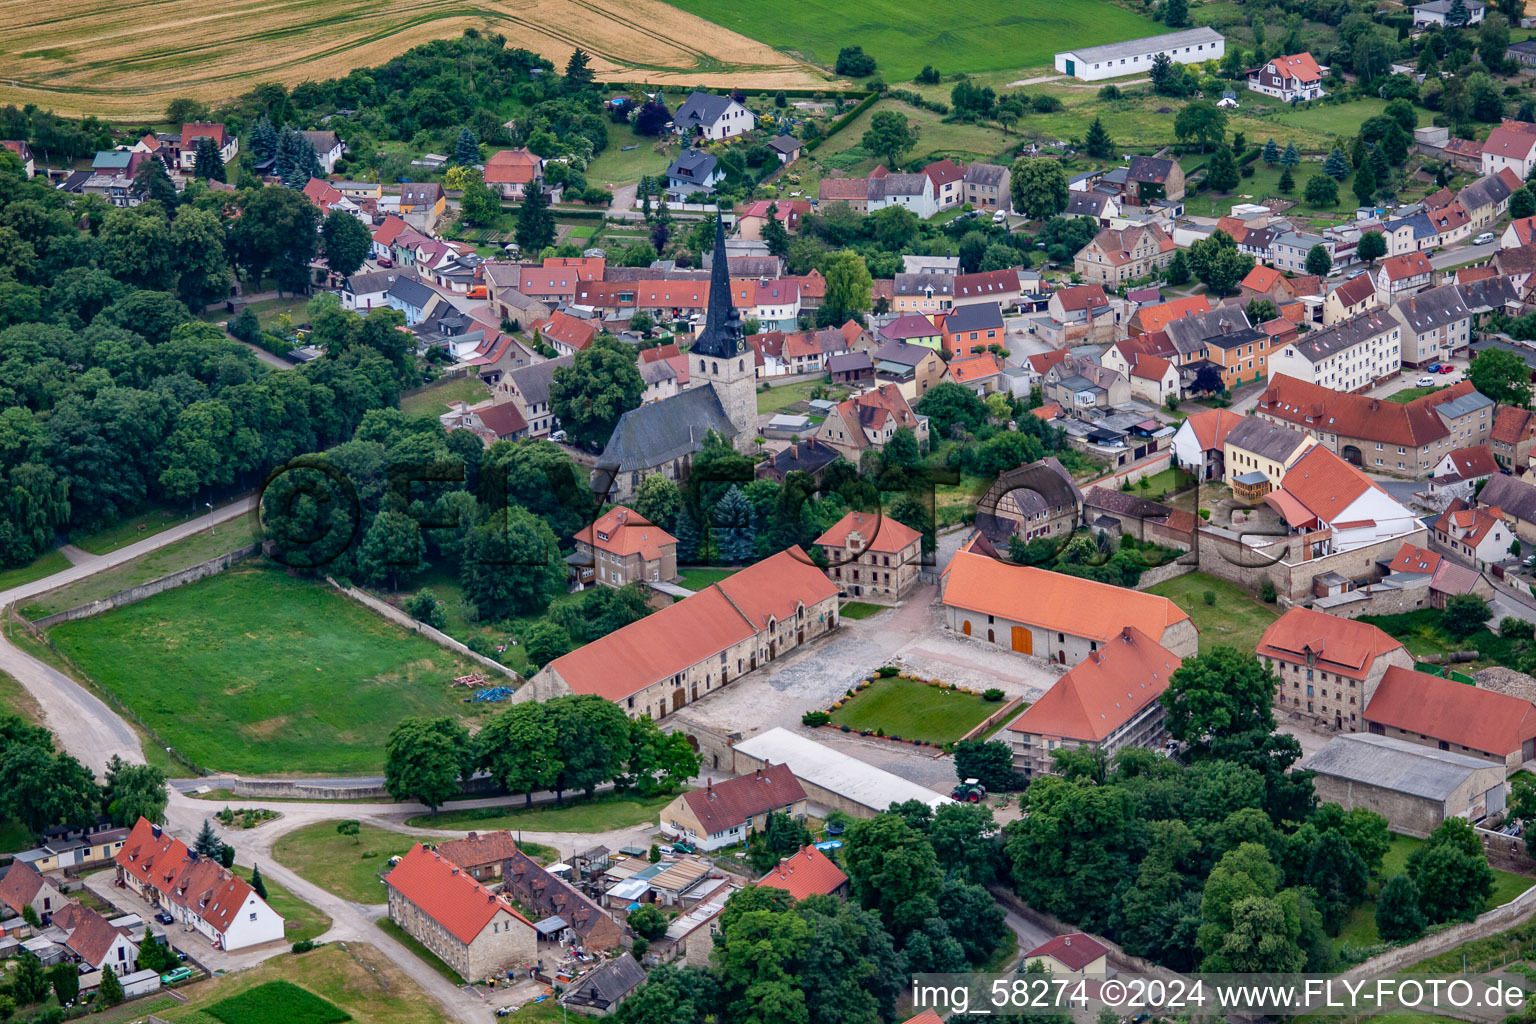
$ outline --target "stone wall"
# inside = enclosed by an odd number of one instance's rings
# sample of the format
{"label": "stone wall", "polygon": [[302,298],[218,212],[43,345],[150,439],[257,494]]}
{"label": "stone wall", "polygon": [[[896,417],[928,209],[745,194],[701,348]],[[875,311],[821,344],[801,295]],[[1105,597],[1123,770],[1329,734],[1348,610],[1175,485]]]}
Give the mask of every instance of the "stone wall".
{"label": "stone wall", "polygon": [[1155,567],[1144,571],[1134,589],[1145,590],[1158,584],[1200,570],[1198,560],[1191,560],[1187,562],[1181,559],[1164,565]]}
{"label": "stone wall", "polygon": [[416,632],[438,644],[512,679],[520,685],[526,682],[518,673],[494,660],[471,650],[466,645],[431,626],[416,619],[403,610],[354,587],[345,587],[327,575],[327,582],[342,593],[387,619]]}
{"label": "stone wall", "polygon": [[[237,777],[210,778],[209,783],[217,788],[227,788],[237,797],[256,799],[341,800],[374,799],[385,801],[393,800],[383,786],[360,781],[352,784],[340,785],[323,785],[299,779],[249,779]],[[503,792],[497,783],[489,777],[480,777],[461,783],[462,793],[478,795],[494,795]]]}
{"label": "stone wall", "polygon": [[1301,544],[1299,538],[1257,550],[1243,542],[1238,533],[1216,526],[1205,526],[1199,529],[1198,548],[1202,571],[1238,584],[1256,594],[1266,580],[1271,582],[1283,607],[1311,602],[1311,583],[1315,576],[1331,571],[1353,580],[1373,578],[1378,574],[1377,562],[1391,559],[1404,543],[1427,547],[1428,529],[1421,529],[1391,540],[1317,558],[1300,559],[1293,550]]}
{"label": "stone wall", "polygon": [[[33,624],[40,629],[45,629],[55,624],[93,616],[140,601],[156,594],[223,572],[232,565],[257,553],[260,549],[259,545],[253,544],[185,569],[112,594],[105,598],[36,620]],[[38,596],[45,597],[54,590]]]}
{"label": "stone wall", "polygon": [[1472,921],[1458,924],[1408,945],[1396,948],[1364,962],[1344,972],[1343,977],[1350,978],[1372,977],[1400,971],[1430,957],[1449,951],[1465,943],[1524,923],[1536,915],[1536,889],[1529,889],[1509,903],[1484,913]]}
{"label": "stone wall", "polygon": [[1009,720],[1018,714],[1020,706],[1023,702],[1022,698],[1015,697],[1003,703],[999,710],[988,716],[986,720],[976,726],[961,737],[960,741],[973,740],[983,735],[1000,722]]}

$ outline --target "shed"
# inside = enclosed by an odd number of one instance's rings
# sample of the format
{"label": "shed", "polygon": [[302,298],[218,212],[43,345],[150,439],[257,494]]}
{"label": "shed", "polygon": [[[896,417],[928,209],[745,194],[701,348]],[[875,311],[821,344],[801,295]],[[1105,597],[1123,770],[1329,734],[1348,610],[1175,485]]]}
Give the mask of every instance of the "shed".
{"label": "shed", "polygon": [[1392,830],[1423,837],[1447,818],[1460,817],[1475,822],[1505,809],[1505,765],[1380,735],[1357,733],[1338,736],[1299,765],[1315,772],[1314,783],[1320,801],[1337,803],[1349,810],[1360,806],[1385,816]]}
{"label": "shed", "polygon": [[568,922],[558,916],[549,916],[533,924],[538,939],[546,941],[563,941],[569,928]]}
{"label": "shed", "polygon": [[561,1001],[571,1006],[580,1007],[596,1016],[606,1016],[646,980],[646,973],[627,951],[607,964],[594,970],[574,985],[561,997]]}
{"label": "shed", "polygon": [[22,948],[31,953],[39,959],[46,968],[64,961],[66,951],[64,947],[46,938],[39,936],[27,940],[21,943]]}
{"label": "shed", "polygon": [[810,801],[828,810],[836,809],[862,817],[872,817],[893,804],[915,799],[934,807],[953,802],[950,798],[781,727],[777,727],[736,744],[734,748],[734,772],[747,773],[769,764],[786,764],[804,788]]}
{"label": "shed", "polygon": [[121,977],[120,981],[126,997],[131,998],[148,994],[158,990],[161,986],[161,981],[159,973],[153,970],[143,970]]}

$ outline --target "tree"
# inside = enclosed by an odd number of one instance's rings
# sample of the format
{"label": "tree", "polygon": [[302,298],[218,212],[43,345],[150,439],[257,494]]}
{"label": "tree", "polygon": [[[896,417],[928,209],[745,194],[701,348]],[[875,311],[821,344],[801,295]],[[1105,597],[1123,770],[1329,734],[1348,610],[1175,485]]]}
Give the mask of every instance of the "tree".
{"label": "tree", "polygon": [[130,827],[141,817],[156,823],[162,822],[168,801],[165,776],[160,768],[145,764],[130,764],[114,754],[106,766],[106,784],[103,796],[103,803],[114,824],[120,827]]}
{"label": "tree", "polygon": [[1230,148],[1223,146],[1219,146],[1207,165],[1205,182],[1207,187],[1218,192],[1231,192],[1237,187],[1240,179],[1238,169]]}
{"label": "tree", "polygon": [[1179,28],[1189,25],[1187,0],[1164,0],[1162,7],[1164,24],[1172,28]]}
{"label": "tree", "polygon": [[672,114],[658,94],[657,98],[648,100],[637,111],[634,124],[637,134],[649,137],[657,136],[663,131],[667,122],[672,121]]}
{"label": "tree", "polygon": [[1536,196],[1529,186],[1522,186],[1511,194],[1509,202],[1509,212],[1511,217],[1515,219],[1522,219],[1536,214]]}
{"label": "tree", "polygon": [[867,312],[872,306],[872,278],[863,258],[853,250],[843,250],[830,256],[824,269],[825,287],[822,309],[826,311],[826,322],[839,324],[859,313]]}
{"label": "tree", "polygon": [[358,820],[349,819],[338,822],[335,828],[337,834],[347,837],[353,838],[355,844],[360,844],[361,824]]}
{"label": "tree", "polygon": [[158,201],[168,210],[174,207],[178,197],[164,162],[158,157],[152,156],[143,161],[135,171],[133,183],[130,187],[130,194],[137,199]]}
{"label": "tree", "polygon": [[1369,263],[1374,263],[1374,260],[1385,255],[1387,251],[1386,241],[1379,231],[1368,231],[1362,234],[1357,246],[1357,255]]}
{"label": "tree", "polygon": [[480,154],[479,141],[472,129],[466,126],[460,131],[455,148],[455,161],[462,166],[469,166],[480,162]]}
{"label": "tree", "polygon": [[121,983],[116,973],[111,970],[103,971],[98,991],[98,997],[105,1006],[114,1006],[120,1004],[125,997]]}
{"label": "tree", "polygon": [[1219,295],[1234,291],[1240,282],[1254,266],[1254,259],[1250,254],[1239,252],[1233,239],[1223,231],[1217,230],[1209,237],[1196,242],[1188,249],[1188,260],[1192,273],[1210,289]]}
{"label": "tree", "polygon": [[1165,277],[1168,284],[1174,286],[1182,285],[1188,282],[1191,276],[1187,258],[1183,249],[1178,249],[1166,270]]}
{"label": "tree", "polygon": [[1335,146],[1330,152],[1324,164],[1323,170],[1325,174],[1337,181],[1341,181],[1349,175],[1350,165],[1347,157],[1341,149]]}
{"label": "tree", "polygon": [[1278,317],[1278,311],[1273,300],[1266,298],[1254,298],[1245,307],[1245,313],[1251,323],[1257,324],[1272,320]]}
{"label": "tree", "polygon": [[768,212],[768,216],[763,225],[761,233],[761,238],[771,254],[782,258],[788,255],[790,240],[787,230],[782,220],[778,216],[779,210],[776,202],[771,202]]}
{"label": "tree", "polygon": [[553,244],[555,239],[555,220],[549,209],[548,200],[541,188],[530,188],[519,210],[515,233],[517,242],[523,251],[529,253],[538,253]]}
{"label": "tree", "polygon": [[1069,190],[1065,172],[1058,161],[1045,157],[1019,159],[1011,167],[1010,190],[1013,207],[1029,218],[1043,220],[1056,216],[1066,209],[1069,199]]}
{"label": "tree", "polygon": [[218,215],[210,211],[192,207],[183,207],[178,213],[171,227],[173,267],[177,277],[176,295],[192,309],[202,310],[211,303],[227,297],[231,278],[231,269],[225,250],[225,227]]}
{"label": "tree", "polygon": [[326,217],[322,229],[323,250],[327,264],[332,271],[344,278],[349,277],[360,269],[371,251],[372,236],[362,221],[348,213],[339,209],[331,211]]}
{"label": "tree", "polygon": [[599,338],[587,348],[575,354],[572,365],[556,368],[550,384],[550,408],[570,437],[581,443],[606,443],[622,414],[639,406],[645,385],[635,364],[634,349],[620,342]]}
{"label": "tree", "polygon": [[1099,159],[1105,159],[1111,156],[1113,149],[1113,143],[1101,119],[1097,115],[1091,124],[1085,137],[1084,146],[1089,155]]}
{"label": "tree", "polygon": [[573,50],[566,64],[564,75],[564,84],[567,92],[577,92],[594,84],[595,76],[590,66],[590,61],[586,52],[579,47]]}
{"label": "tree", "polygon": [[1393,875],[1385,884],[1378,899],[1375,917],[1380,938],[1389,941],[1411,941],[1421,936],[1426,928],[1426,922],[1420,906],[1420,893],[1412,878],[1407,873]]}
{"label": "tree", "polygon": [[268,899],[267,891],[264,880],[259,869],[259,865],[253,865],[253,870],[250,882],[252,888],[260,898],[264,900]]}
{"label": "tree", "polygon": [[1485,349],[1473,357],[1468,367],[1467,376],[1477,390],[1499,404],[1516,405],[1529,408],[1531,400],[1531,387],[1529,370],[1522,357],[1514,353],[1496,349]]}
{"label": "tree", "polygon": [[865,77],[875,72],[877,66],[874,58],[865,53],[860,45],[841,47],[833,69],[837,75],[851,77]]}
{"label": "tree", "polygon": [[466,597],[474,603],[479,618],[493,620],[516,614],[535,614],[546,608],[551,598],[562,591],[565,578],[565,569],[555,534],[547,523],[521,506],[510,506],[499,510],[469,533],[458,577]]}
{"label": "tree", "polygon": [[1358,201],[1363,205],[1370,205],[1373,201],[1377,186],[1376,174],[1368,160],[1356,168],[1355,175],[1352,185],[1352,190]]}
{"label": "tree", "polygon": [[557,780],[560,766],[555,744],[556,735],[548,704],[530,702],[512,706],[494,716],[477,736],[480,765],[509,792],[525,794],[526,806],[531,806],[533,792],[552,788]]}
{"label": "tree", "polygon": [[226,844],[221,847],[219,853],[219,858],[221,863],[224,868],[229,869],[233,868],[235,862],[236,854],[234,847]]}
{"label": "tree", "polygon": [[1181,142],[1200,145],[1200,152],[1205,152],[1209,147],[1222,144],[1226,134],[1227,113],[1209,101],[1202,100],[1189,103],[1176,116],[1174,126],[1175,137]]}
{"label": "tree", "polygon": [[1332,259],[1327,249],[1323,244],[1319,243],[1312,246],[1309,250],[1305,260],[1305,268],[1308,273],[1319,276],[1325,276],[1332,270]]}
{"label": "tree", "polygon": [[478,225],[488,225],[493,223],[502,213],[500,196],[486,184],[482,172],[474,168],[464,168],[461,173],[461,193],[460,201],[461,217],[466,223]]}
{"label": "tree", "polygon": [[427,805],[434,816],[439,806],[461,791],[460,780],[472,774],[474,758],[469,736],[466,730],[451,718],[408,717],[399,722],[390,733],[386,743],[385,787],[395,801],[413,798]]}
{"label": "tree", "polygon": [[300,190],[313,178],[322,176],[323,171],[312,143],[301,132],[285,126],[280,132],[274,170],[286,188]]}
{"label": "tree", "polygon": [[321,212],[301,193],[282,188],[266,187],[240,193],[241,216],[230,223],[229,246],[235,262],[254,280],[269,274],[275,278],[279,289],[295,293],[307,289],[310,278],[309,264],[318,249]]}
{"label": "tree", "polygon": [[411,616],[419,621],[440,629],[446,620],[442,609],[443,605],[430,589],[423,588],[410,598],[405,605],[406,610]]}
{"label": "tree", "polygon": [[627,918],[627,923],[634,931],[645,939],[653,941],[662,937],[666,932],[669,922],[665,915],[652,903],[646,903],[632,911]]}
{"label": "tree", "polygon": [[727,563],[740,564],[750,559],[755,549],[755,533],[752,523],[752,512],[739,486],[733,484],[712,510],[711,518],[714,525],[713,536],[721,559]]}
{"label": "tree", "polygon": [[1336,181],[1330,176],[1326,174],[1315,174],[1308,180],[1304,193],[1304,197],[1308,205],[1322,207],[1335,207],[1338,203],[1338,191]]}
{"label": "tree", "polygon": [[210,820],[205,818],[201,828],[194,842],[193,850],[203,857],[217,858],[224,845],[223,841],[214,830]]}
{"label": "tree", "polygon": [[29,1005],[42,1002],[47,998],[50,988],[48,978],[40,960],[29,951],[23,951],[18,960],[17,967],[11,978],[11,992],[19,1005]]}
{"label": "tree", "polygon": [[814,837],[803,823],[782,812],[770,812],[763,828],[753,835],[749,851],[749,861],[757,872],[766,873],[783,859],[791,856],[804,847],[812,843]]}
{"label": "tree", "polygon": [[279,138],[278,133],[267,116],[263,113],[253,124],[251,132],[251,147],[256,156],[263,161],[273,159],[276,155]]}
{"label": "tree", "polygon": [[659,472],[643,477],[630,506],[633,510],[651,523],[665,530],[672,530],[682,506],[682,499],[676,483]]}
{"label": "tree", "polygon": [[936,896],[940,888],[941,876],[936,855],[924,836],[899,816],[887,813],[855,822],[846,830],[845,869],[851,881],[852,896],[863,908],[876,911],[893,936],[902,937],[939,913]]}
{"label": "tree", "polygon": [[874,113],[869,126],[861,138],[861,145],[867,151],[885,159],[888,164],[894,168],[902,155],[916,145],[919,133],[918,127],[900,113],[892,110],[885,110]]}
{"label": "tree", "polygon": [[226,170],[218,144],[210,137],[199,138],[196,149],[193,173],[196,178],[207,180],[226,181]]}
{"label": "tree", "polygon": [[1149,75],[1154,91],[1160,94],[1167,94],[1170,88],[1179,72],[1169,56],[1162,51],[1154,55]]}
{"label": "tree", "polygon": [[553,787],[559,802],[566,790],[583,790],[590,798],[598,786],[619,776],[625,768],[630,726],[624,711],[615,703],[593,693],[560,697],[547,704],[555,735],[554,744],[559,767]]}
{"label": "tree", "polygon": [[1278,162],[1280,158],[1280,151],[1275,140],[1271,137],[1266,142],[1263,148],[1262,155],[1262,159],[1268,166],[1275,166]]}
{"label": "tree", "polygon": [[1313,891],[1326,928],[1333,934],[1337,933],[1349,911],[1366,897],[1369,880],[1369,871],[1364,861],[1339,831],[1327,831],[1322,834],[1313,846],[1302,878]]}
{"label": "tree", "polygon": [[1474,594],[1458,594],[1447,597],[1441,619],[1441,624],[1453,637],[1463,640],[1485,628],[1485,624],[1492,617],[1492,610],[1484,599]]}
{"label": "tree", "polygon": [[1019,783],[1014,770],[1011,750],[1006,744],[999,741],[971,741],[957,743],[954,752],[954,760],[957,779],[961,781],[970,778],[975,778],[990,791],[1006,791],[1018,788]]}
{"label": "tree", "polygon": [[60,1006],[65,1006],[75,1001],[79,994],[79,985],[80,973],[75,964],[62,963],[54,966],[48,973],[51,984]]}
{"label": "tree", "polygon": [[1481,842],[1469,822],[1460,818],[1448,818],[1433,830],[1424,844],[1409,854],[1406,871],[1419,889],[1421,908],[1427,921],[1431,924],[1454,920],[1470,921],[1482,911],[1492,893],[1495,877],[1484,856]]}
{"label": "tree", "polygon": [[1174,738],[1191,745],[1204,744],[1218,738],[1252,732],[1271,733],[1274,727],[1272,704],[1273,677],[1252,653],[1241,652],[1225,645],[1218,645],[1187,660],[1169,676],[1169,684],[1160,699],[1168,711],[1168,729]]}

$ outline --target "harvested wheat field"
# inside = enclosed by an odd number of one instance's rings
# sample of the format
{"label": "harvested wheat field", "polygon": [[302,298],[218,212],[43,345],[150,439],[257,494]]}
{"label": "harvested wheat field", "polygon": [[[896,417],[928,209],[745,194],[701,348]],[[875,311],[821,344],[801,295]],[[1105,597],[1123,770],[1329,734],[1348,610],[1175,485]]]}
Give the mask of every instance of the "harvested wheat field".
{"label": "harvested wheat field", "polygon": [[430,39],[456,36],[469,26],[504,35],[510,45],[536,51],[561,66],[577,44],[590,53],[598,76],[665,84],[688,83],[750,87],[813,87],[827,82],[827,75],[765,45],[658,0],[406,0],[342,0],[324,4],[303,0],[86,0],[67,8],[4,0],[0,15],[0,103],[33,103],[66,115],[92,114],[119,119],[158,116],[171,98],[188,97],[213,101],[237,95],[261,81],[297,82],[343,76],[353,68],[375,65]]}

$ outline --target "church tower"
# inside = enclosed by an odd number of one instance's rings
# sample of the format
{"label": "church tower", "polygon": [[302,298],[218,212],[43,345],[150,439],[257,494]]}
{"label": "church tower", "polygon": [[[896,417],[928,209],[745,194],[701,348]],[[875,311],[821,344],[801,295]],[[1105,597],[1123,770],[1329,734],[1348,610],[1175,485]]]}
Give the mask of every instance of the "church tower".
{"label": "church tower", "polygon": [[687,354],[690,377],[715,390],[726,416],[738,431],[735,441],[736,449],[743,451],[751,450],[757,419],[755,354],[743,341],[741,324],[731,301],[731,289],[723,223],[723,210],[716,215],[716,233],[705,327]]}

